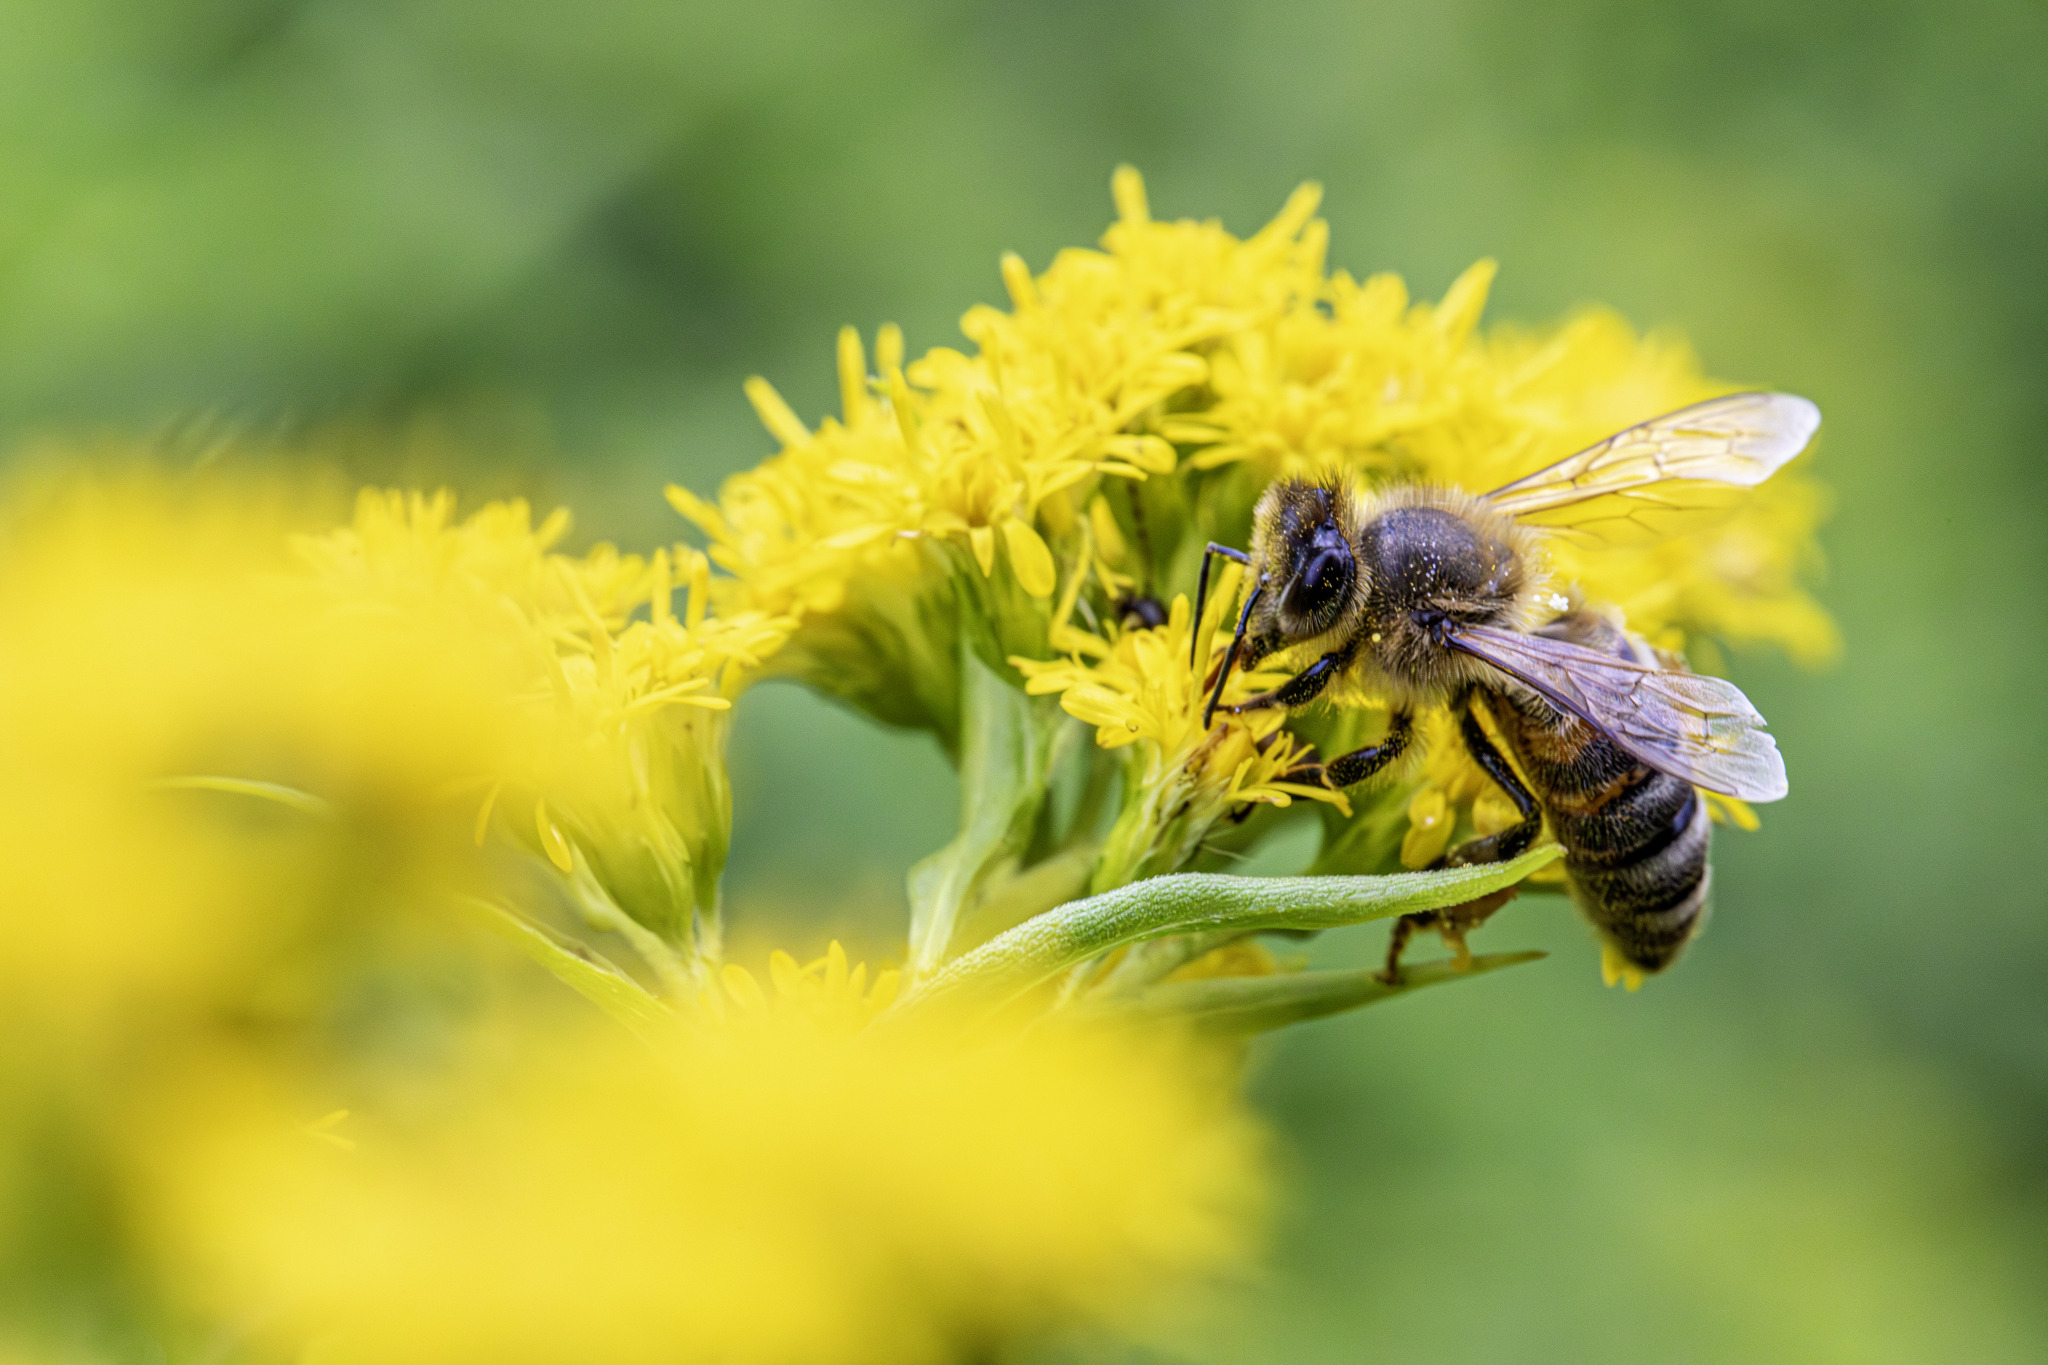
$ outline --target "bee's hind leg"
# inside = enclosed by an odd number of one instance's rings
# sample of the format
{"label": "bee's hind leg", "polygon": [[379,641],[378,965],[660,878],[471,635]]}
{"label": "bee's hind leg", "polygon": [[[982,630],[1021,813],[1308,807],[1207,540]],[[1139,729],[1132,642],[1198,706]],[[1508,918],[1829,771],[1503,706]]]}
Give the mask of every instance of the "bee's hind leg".
{"label": "bee's hind leg", "polygon": [[1390,935],[1385,966],[1378,976],[1379,980],[1388,985],[1398,985],[1401,979],[1400,961],[1409,940],[1418,929],[1425,930],[1436,927],[1439,913],[1430,911],[1402,915],[1396,920]]}
{"label": "bee's hind leg", "polygon": [[1400,960],[1411,937],[1418,931],[1436,931],[1452,953],[1454,970],[1464,972],[1471,969],[1473,958],[1465,936],[1481,926],[1500,908],[1517,895],[1520,886],[1509,886],[1471,901],[1437,910],[1407,914],[1397,920],[1390,936],[1386,965],[1378,975],[1381,981],[1392,986],[1401,981]]}
{"label": "bee's hind leg", "polygon": [[1468,706],[1461,716],[1461,737],[1474,762],[1507,794],[1521,817],[1517,823],[1494,834],[1473,839],[1450,851],[1438,866],[1460,866],[1509,860],[1528,850],[1542,830],[1542,814],[1535,798],[1491,741]]}
{"label": "bee's hind leg", "polygon": [[[1542,829],[1542,813],[1534,797],[1487,736],[1468,707],[1461,716],[1461,737],[1473,759],[1514,803],[1522,819],[1503,831],[1468,841],[1435,862],[1433,867],[1462,866],[1510,860],[1530,848]],[[1519,892],[1519,886],[1508,886],[1460,905],[1402,916],[1394,926],[1382,980],[1391,985],[1400,982],[1400,958],[1410,937],[1418,930],[1436,930],[1453,954],[1455,970],[1469,971],[1473,959],[1465,935],[1478,928]]]}

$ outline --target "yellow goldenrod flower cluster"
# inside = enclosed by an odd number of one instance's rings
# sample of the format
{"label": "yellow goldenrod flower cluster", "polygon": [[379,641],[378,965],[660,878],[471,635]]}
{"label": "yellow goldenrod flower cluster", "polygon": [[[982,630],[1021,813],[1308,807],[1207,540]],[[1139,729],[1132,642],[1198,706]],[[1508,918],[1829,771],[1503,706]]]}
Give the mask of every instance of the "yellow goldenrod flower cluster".
{"label": "yellow goldenrod flower cluster", "polygon": [[[783,452],[728,481],[715,504],[674,488],[670,500],[705,532],[734,602],[799,617],[786,667],[894,723],[927,725],[955,743],[959,689],[944,675],[951,639],[927,658],[896,642],[881,676],[860,645],[918,637],[916,626],[972,595],[995,640],[983,655],[1048,661],[1070,650],[1047,634],[1060,565],[1093,564],[1086,600],[1097,619],[1115,618],[1120,596],[1191,590],[1200,547],[1211,538],[1244,545],[1252,503],[1274,477],[1340,470],[1365,485],[1421,481],[1484,493],[1636,423],[1735,387],[1704,378],[1690,350],[1669,338],[1643,337],[1613,313],[1593,309],[1546,330],[1480,326],[1495,264],[1475,264],[1435,304],[1414,302],[1398,276],[1327,272],[1316,186],[1303,186],[1265,229],[1239,240],[1214,223],[1155,221],[1135,170],[1115,176],[1118,217],[1096,250],[1065,250],[1037,277],[1013,256],[1003,262],[1009,308],[974,307],[961,320],[973,354],[941,347],[906,365],[900,333],[885,330],[874,376],[855,335],[840,339],[843,415],[811,431],[758,379],[749,390]],[[1718,662],[1718,642],[1778,644],[1804,663],[1826,659],[1837,646],[1833,624],[1801,587],[1826,497],[1796,469],[1667,525],[1631,505],[1608,522],[1545,537],[1556,591],[1613,608],[1657,646]],[[1471,802],[1489,787],[1453,743],[1414,814],[1409,859],[1474,822]],[[962,586],[945,556],[921,558],[914,547],[938,541],[967,555],[991,588]],[[1062,667],[1034,672],[1035,688],[1058,676],[1086,692],[1068,711],[1085,718],[1102,684]]]}
{"label": "yellow goldenrod flower cluster", "polygon": [[[1044,651],[1043,614],[1059,578],[1051,542],[1070,542],[1093,489],[1173,475],[1180,460],[1173,444],[1149,428],[1155,416],[1202,392],[1209,373],[1204,353],[1225,336],[1278,314],[1320,279],[1322,227],[1310,222],[1316,195],[1304,190],[1261,235],[1240,242],[1216,225],[1152,223],[1136,173],[1125,170],[1115,182],[1123,217],[1099,251],[1067,251],[1036,279],[1015,255],[1002,262],[1012,308],[976,307],[961,322],[976,354],[939,347],[906,365],[900,331],[880,333],[873,375],[856,333],[842,333],[839,352],[843,415],[809,430],[762,379],[748,391],[783,453],[728,481],[715,505],[674,487],[669,499],[709,537],[711,558],[735,576],[735,602],[805,620],[784,666],[893,722],[927,725],[951,742],[957,725],[955,689],[930,687],[931,661],[915,652],[927,618],[949,611],[931,597],[972,594],[996,645],[989,657]],[[892,647],[877,678],[876,640]]]}
{"label": "yellow goldenrod flower cluster", "polygon": [[994,572],[999,543],[1019,584],[1036,599],[1055,591],[1054,563],[1039,528],[1063,534],[1082,495],[1104,476],[1132,481],[1173,473],[1179,460],[1171,443],[1146,429],[1150,418],[1209,378],[1205,349],[1315,297],[1325,231],[1310,219],[1318,195],[1304,189],[1263,233],[1242,243],[1214,224],[1151,222],[1140,180],[1127,168],[1116,180],[1123,220],[1109,231],[1104,252],[1067,251],[1037,279],[1015,255],[1002,261],[1012,309],[976,307],[961,322],[976,355],[939,347],[906,367],[900,330],[883,329],[872,376],[857,334],[842,332],[839,351],[842,415],[811,432],[762,379],[747,390],[768,429],[783,445],[783,454],[729,481],[716,506],[674,487],[669,498],[712,539],[714,560],[734,573],[748,600],[774,610],[834,611],[844,600],[850,579],[900,539],[946,538],[968,549],[984,577]]}

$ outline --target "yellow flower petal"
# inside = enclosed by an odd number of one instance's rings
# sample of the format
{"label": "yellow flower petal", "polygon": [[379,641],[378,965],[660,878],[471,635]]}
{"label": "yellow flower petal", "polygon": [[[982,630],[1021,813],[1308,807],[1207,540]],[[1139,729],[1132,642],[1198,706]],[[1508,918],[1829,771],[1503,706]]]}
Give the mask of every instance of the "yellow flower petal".
{"label": "yellow flower petal", "polygon": [[778,949],[771,952],[769,962],[771,979],[779,994],[788,997],[795,997],[800,994],[803,983],[803,973],[801,968],[787,952]]}
{"label": "yellow flower petal", "polygon": [[1477,327],[1498,268],[1496,262],[1490,259],[1482,259],[1466,269],[1452,285],[1434,312],[1433,321],[1438,332],[1447,340],[1461,343]]}
{"label": "yellow flower petal", "polygon": [[491,818],[496,801],[503,787],[503,782],[498,782],[491,786],[479,808],[473,827],[473,841],[480,848],[484,843],[489,831]]}
{"label": "yellow flower petal", "polygon": [[735,1002],[752,1010],[765,1010],[769,1007],[767,997],[754,977],[741,966],[727,964],[720,970],[720,979],[727,994]]}
{"label": "yellow flower petal", "polygon": [[838,367],[843,418],[848,426],[856,425],[865,419],[871,403],[867,388],[868,380],[865,356],[859,332],[849,325],[841,329],[838,341]]}
{"label": "yellow flower petal", "polygon": [[1700,789],[1700,794],[1706,801],[1710,815],[1716,823],[1728,823],[1743,831],[1753,832],[1760,828],[1760,820],[1751,806],[1737,798]]}
{"label": "yellow flower petal", "polygon": [[1434,786],[1426,786],[1415,794],[1408,806],[1410,828],[1404,838],[1400,853],[1403,864],[1411,868],[1424,868],[1445,852],[1455,822],[1445,790]]}
{"label": "yellow flower petal", "polygon": [[1133,166],[1124,163],[1116,168],[1112,177],[1112,195],[1121,221],[1127,224],[1144,224],[1150,221],[1149,207],[1143,175]]}
{"label": "yellow flower petal", "polygon": [[769,382],[760,376],[753,376],[746,380],[744,390],[764,425],[786,448],[809,444],[812,435]]}
{"label": "yellow flower petal", "polygon": [[1020,518],[1011,518],[1002,524],[1012,566],[1020,584],[1034,597],[1049,597],[1057,586],[1056,568],[1051,552],[1034,528]]}
{"label": "yellow flower petal", "polygon": [[1035,285],[1028,266],[1015,252],[1004,252],[1000,261],[1001,274],[1014,308],[1020,312],[1030,309],[1037,301]]}
{"label": "yellow flower petal", "polygon": [[1089,520],[1098,554],[1111,566],[1122,566],[1128,551],[1124,537],[1105,498],[1098,494],[1091,502],[1089,508]]}
{"label": "yellow flower petal", "polygon": [[1601,946],[1601,966],[1603,981],[1608,988],[1621,983],[1630,993],[1639,990],[1645,978],[1643,971],[1627,961],[1613,945],[1603,942]]}
{"label": "yellow flower petal", "polygon": [[1115,457],[1154,474],[1171,474],[1176,466],[1176,453],[1172,444],[1157,436],[1147,434],[1112,438],[1105,443],[1105,451]]}

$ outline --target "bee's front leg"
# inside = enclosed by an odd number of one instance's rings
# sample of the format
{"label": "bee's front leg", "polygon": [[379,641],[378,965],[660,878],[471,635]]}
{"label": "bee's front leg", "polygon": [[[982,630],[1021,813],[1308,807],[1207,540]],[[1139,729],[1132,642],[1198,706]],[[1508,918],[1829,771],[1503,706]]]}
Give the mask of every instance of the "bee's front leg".
{"label": "bee's front leg", "polygon": [[1327,653],[1277,688],[1251,697],[1224,709],[1234,715],[1275,706],[1291,708],[1307,704],[1317,698],[1351,661],[1353,651],[1347,647]]}
{"label": "bee's front leg", "polygon": [[1364,747],[1339,756],[1326,762],[1306,761],[1283,774],[1284,780],[1312,784],[1318,783],[1339,790],[1370,778],[1398,759],[1405,751],[1412,737],[1412,718],[1408,712],[1397,712],[1393,716],[1387,733],[1379,744]]}

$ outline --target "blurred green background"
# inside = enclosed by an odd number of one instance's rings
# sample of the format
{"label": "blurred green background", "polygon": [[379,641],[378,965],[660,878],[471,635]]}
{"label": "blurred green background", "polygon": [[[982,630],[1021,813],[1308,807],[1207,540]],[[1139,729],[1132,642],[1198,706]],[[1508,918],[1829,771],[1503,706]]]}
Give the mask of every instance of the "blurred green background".
{"label": "blurred green background", "polygon": [[[2048,748],[2043,742],[2044,430],[2048,430],[2048,11],[2032,0],[1968,4],[1439,0],[1015,5],[327,0],[8,0],[0,5],[0,434],[17,449],[52,433],[141,432],[201,454],[229,438],[288,446],[309,431],[352,475],[574,504],[581,537],[651,543],[678,533],[658,494],[665,479],[704,489],[770,450],[739,392],[746,374],[767,373],[806,417],[831,407],[835,328],[901,321],[914,349],[953,342],[966,305],[999,297],[998,252],[1015,248],[1037,268],[1106,225],[1110,167],[1127,159],[1146,171],[1156,212],[1256,228],[1302,178],[1325,183],[1335,265],[1401,271],[1428,297],[1481,254],[1503,262],[1491,316],[1537,322],[1592,299],[1691,336],[1715,374],[1811,394],[1828,414],[1818,469],[1839,491],[1823,593],[1849,640],[1839,668],[1807,676],[1764,654],[1735,661],[1790,757],[1795,796],[1719,846],[1717,922],[1680,971],[1633,996],[1600,988],[1594,946],[1557,899],[1524,900],[1481,936],[1486,948],[1551,947],[1548,963],[1295,1032],[1265,1046],[1253,1090],[1278,1123],[1291,1191],[1271,1270],[1157,1349],[1196,1361],[2048,1361]],[[955,793],[937,750],[776,686],[740,712],[732,896],[738,915],[809,948],[833,931],[881,947],[908,864],[948,835]],[[1378,938],[1360,933],[1318,945],[1325,960],[1368,961]]]}

